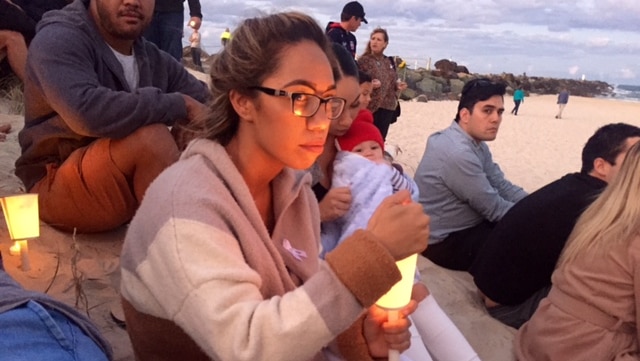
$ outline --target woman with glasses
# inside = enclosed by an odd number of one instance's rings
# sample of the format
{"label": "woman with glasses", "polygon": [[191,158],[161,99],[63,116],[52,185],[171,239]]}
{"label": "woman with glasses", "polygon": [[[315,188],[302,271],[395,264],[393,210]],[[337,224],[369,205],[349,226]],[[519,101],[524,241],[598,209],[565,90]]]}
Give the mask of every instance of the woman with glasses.
{"label": "woman with glasses", "polygon": [[368,108],[374,114],[374,123],[382,133],[383,139],[386,139],[389,127],[393,123],[397,120],[398,114],[398,91],[404,90],[407,86],[406,82],[399,80],[396,70],[394,59],[383,54],[389,42],[389,37],[387,31],[381,28],[375,28],[370,36],[370,40],[363,55],[358,60],[358,64],[361,70],[369,74],[373,79],[374,88]]}
{"label": "woman with glasses", "polygon": [[345,215],[351,206],[352,197],[349,187],[332,187],[333,167],[338,150],[335,139],[345,134],[351,126],[361,107],[359,76],[357,65],[348,51],[341,45],[337,43],[331,44],[339,68],[340,76],[336,83],[336,95],[346,100],[345,109],[340,115],[331,120],[326,141],[324,145],[324,150],[312,168],[313,180],[313,190],[319,203],[321,222],[331,222]]}
{"label": "woman with glasses", "polygon": [[[408,320],[388,323],[384,314],[371,305],[400,278],[394,261],[424,249],[428,233],[428,219],[417,204],[403,205],[409,194],[391,196],[380,206],[365,230],[360,230],[327,256],[326,262],[319,259],[319,210],[310,186],[310,175],[305,171],[322,152],[331,120],[340,116],[348,101],[338,95],[332,66],[333,56],[327,39],[314,20],[300,13],[284,13],[245,20],[234,34],[234,39],[215,57],[211,68],[212,100],[203,135],[190,143],[179,161],[160,175],[149,188],[126,236],[122,258],[122,296],[127,325],[137,360],[370,360],[387,355],[389,348],[404,350],[409,346]],[[416,308],[414,300],[401,312],[406,316]]]}

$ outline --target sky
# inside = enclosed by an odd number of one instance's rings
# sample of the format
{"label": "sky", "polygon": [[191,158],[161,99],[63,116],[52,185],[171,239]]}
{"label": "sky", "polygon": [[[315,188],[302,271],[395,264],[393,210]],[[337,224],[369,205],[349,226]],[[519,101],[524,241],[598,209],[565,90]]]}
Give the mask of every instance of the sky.
{"label": "sky", "polygon": [[[576,79],[599,80],[614,84],[640,85],[640,1],[636,0],[530,0],[524,1],[502,0],[362,0],[367,20],[355,34],[358,41],[358,55],[364,51],[371,31],[377,27],[385,28],[389,32],[390,42],[384,54],[401,56],[410,67],[426,67],[430,58],[432,64],[441,59],[449,59],[467,67],[470,72],[484,74],[505,72],[521,75]],[[339,21],[342,8],[347,1],[319,0],[291,0],[269,1],[243,0],[200,0],[203,14],[203,23],[201,28],[203,49],[212,54],[220,50],[220,35],[225,27],[234,28],[245,18],[287,10],[297,10],[314,17],[324,29],[328,21]],[[185,26],[185,46],[190,29]],[[188,7],[185,1],[185,19],[188,19]]]}

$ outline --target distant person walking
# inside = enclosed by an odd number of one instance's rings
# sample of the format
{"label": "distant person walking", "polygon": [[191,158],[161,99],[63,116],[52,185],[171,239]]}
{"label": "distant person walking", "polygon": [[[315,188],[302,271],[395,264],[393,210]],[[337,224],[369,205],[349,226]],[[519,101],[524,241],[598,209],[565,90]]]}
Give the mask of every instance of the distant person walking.
{"label": "distant person walking", "polygon": [[512,109],[511,114],[516,115],[517,117],[520,104],[524,102],[525,93],[524,92],[521,87],[519,87],[514,91],[513,98],[514,104],[514,108]]}
{"label": "distant person walking", "polygon": [[558,107],[558,112],[556,116],[554,117],[557,119],[561,119],[562,117],[562,113],[568,102],[569,98],[569,92],[566,88],[562,88],[562,89],[558,95],[557,103],[559,108]]}
{"label": "distant person walking", "polygon": [[367,20],[366,20],[363,6],[358,1],[353,1],[346,4],[343,8],[340,22],[329,22],[326,27],[325,32],[331,41],[343,45],[352,55],[355,60],[356,54],[357,40],[353,33],[360,27],[362,22],[368,24]]}
{"label": "distant person walking", "polygon": [[196,28],[193,28],[193,32],[190,37],[189,42],[190,40],[191,53],[192,59],[195,66],[198,71],[202,72],[204,71],[202,67],[201,58],[201,48],[200,50],[201,42],[201,35]]}
{"label": "distant person walking", "polygon": [[225,47],[231,38],[231,33],[229,28],[226,28],[221,35],[221,43],[223,47]]}

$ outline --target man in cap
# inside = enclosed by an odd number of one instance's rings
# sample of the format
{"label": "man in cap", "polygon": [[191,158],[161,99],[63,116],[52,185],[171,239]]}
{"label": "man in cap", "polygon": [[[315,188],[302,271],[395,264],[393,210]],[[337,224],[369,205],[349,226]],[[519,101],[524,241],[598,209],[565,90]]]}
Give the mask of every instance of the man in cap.
{"label": "man in cap", "polygon": [[343,8],[341,15],[341,22],[329,22],[325,30],[327,35],[331,41],[341,44],[356,58],[356,49],[357,41],[355,35],[351,32],[355,32],[360,27],[362,22],[368,24],[367,20],[366,20],[363,6],[358,1],[353,1],[346,4]]}

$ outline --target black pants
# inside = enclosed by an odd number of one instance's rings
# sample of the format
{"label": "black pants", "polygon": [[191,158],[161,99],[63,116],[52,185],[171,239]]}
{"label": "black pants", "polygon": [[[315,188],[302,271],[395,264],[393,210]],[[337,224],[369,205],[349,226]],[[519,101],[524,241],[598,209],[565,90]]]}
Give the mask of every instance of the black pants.
{"label": "black pants", "polygon": [[203,71],[201,60],[201,49],[196,47],[191,47],[191,54],[194,64],[199,71]]}
{"label": "black pants", "polygon": [[541,300],[549,294],[551,286],[548,286],[539,290],[522,303],[517,305],[502,305],[493,307],[487,309],[489,314],[494,318],[509,326],[518,329],[533,316]]}
{"label": "black pants", "polygon": [[374,120],[374,124],[380,131],[382,135],[383,140],[386,140],[386,138],[390,124],[396,121],[396,114],[395,110],[391,110],[380,108],[373,113]]}
{"label": "black pants", "polygon": [[422,255],[434,262],[434,263],[447,269],[456,270],[468,271],[480,250],[484,244],[495,224],[495,223],[485,221],[475,226],[459,231],[450,234],[446,239],[439,243],[433,245],[429,245]]}
{"label": "black pants", "polygon": [[511,114],[513,114],[517,115],[519,107],[521,103],[521,100],[514,100],[515,105],[512,111],[511,110]]}

